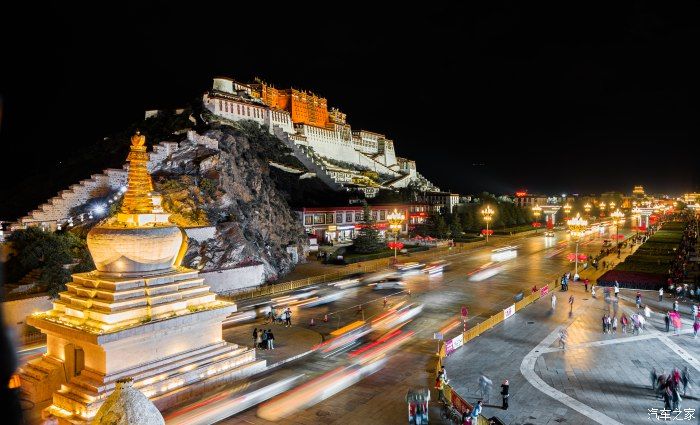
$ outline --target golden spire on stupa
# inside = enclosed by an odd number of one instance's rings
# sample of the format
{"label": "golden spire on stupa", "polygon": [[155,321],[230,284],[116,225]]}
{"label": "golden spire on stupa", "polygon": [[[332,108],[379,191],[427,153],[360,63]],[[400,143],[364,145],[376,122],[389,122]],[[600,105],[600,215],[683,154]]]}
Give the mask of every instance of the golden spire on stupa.
{"label": "golden spire on stupa", "polygon": [[145,136],[140,134],[139,130],[131,139],[131,143],[130,152],[127,158],[129,164],[127,189],[124,195],[123,202],[120,211],[123,214],[149,214],[154,212],[154,208],[152,196],[153,188],[152,181],[147,169],[147,165],[149,158],[145,141]]}

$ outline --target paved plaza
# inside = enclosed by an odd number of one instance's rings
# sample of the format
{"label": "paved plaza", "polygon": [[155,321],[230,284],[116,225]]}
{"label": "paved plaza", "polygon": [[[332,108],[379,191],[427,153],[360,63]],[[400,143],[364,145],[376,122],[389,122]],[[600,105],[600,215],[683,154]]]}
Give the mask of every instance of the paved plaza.
{"label": "paved plaza", "polygon": [[[655,397],[650,387],[650,371],[653,366],[659,371],[669,371],[674,367],[688,366],[696,384],[688,392],[682,404],[683,409],[700,409],[697,384],[700,374],[700,339],[693,339],[689,310],[689,306],[685,306],[683,330],[679,337],[666,332],[658,302],[645,331],[638,335],[624,334],[620,330],[615,334],[602,334],[601,318],[605,313],[614,309],[614,304],[606,302],[602,294],[594,299],[577,286],[568,292],[556,292],[559,303],[553,312],[549,298],[540,300],[469,343],[449,357],[445,363],[451,385],[470,402],[479,399],[478,380],[481,373],[492,379],[494,387],[484,410],[486,417],[497,416],[506,424],[588,424],[592,423],[627,424],[651,423],[649,408],[663,409],[663,402]],[[510,409],[501,410],[500,385],[504,378],[510,381]],[[618,313],[631,314],[637,307],[626,299],[630,296],[625,294],[619,302]],[[569,336],[566,351],[558,347],[559,327],[566,327]],[[571,315],[566,301],[573,293],[575,300]],[[670,309],[671,301],[664,300],[665,307]],[[693,413],[692,423],[697,423],[697,413]]]}

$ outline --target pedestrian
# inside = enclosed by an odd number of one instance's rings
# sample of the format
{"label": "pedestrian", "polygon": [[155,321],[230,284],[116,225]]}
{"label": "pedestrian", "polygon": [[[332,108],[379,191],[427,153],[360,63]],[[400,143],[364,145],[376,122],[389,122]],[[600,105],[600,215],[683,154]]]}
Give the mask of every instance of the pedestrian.
{"label": "pedestrian", "polygon": [[613,319],[612,325],[613,333],[617,334],[618,320],[616,316],[614,316]]}
{"label": "pedestrian", "polygon": [[585,278],[584,281],[585,292],[587,293],[588,292],[588,288],[589,280],[588,278]]}
{"label": "pedestrian", "polygon": [[483,375],[481,375],[479,379],[479,385],[481,393],[481,397],[487,401],[491,400],[490,399],[490,395],[492,386],[492,382],[490,379]]}
{"label": "pedestrian", "polygon": [[693,324],[694,338],[695,340],[697,337],[698,333],[700,330],[700,320],[699,320],[696,315],[696,318]]}
{"label": "pedestrian", "polygon": [[607,315],[603,315],[602,320],[602,327],[604,335],[606,332],[607,334]]}
{"label": "pedestrian", "polygon": [[559,347],[565,350],[566,348],[566,342],[568,335],[566,330],[562,327],[559,332]]}
{"label": "pedestrian", "polygon": [[285,318],[286,322],[285,327],[291,326],[291,314],[292,316],[291,310],[288,306],[285,312]]}
{"label": "pedestrian", "polygon": [[383,302],[383,308],[386,308],[387,306],[387,299],[388,298],[384,297]]}
{"label": "pedestrian", "polygon": [[444,381],[442,378],[442,374],[440,371],[436,380],[435,387],[438,393],[438,401],[441,403],[447,404],[448,402],[445,396],[444,391]]}
{"label": "pedestrian", "polygon": [[483,404],[482,400],[479,400],[475,406],[473,408],[471,414],[472,422],[474,423],[477,421],[482,410],[482,404]]}
{"label": "pedestrian", "polygon": [[271,330],[272,329],[268,329],[267,334],[268,349],[273,350],[274,348],[274,336]]}
{"label": "pedestrian", "polygon": [[671,396],[672,404],[672,411],[676,411],[680,410],[682,399],[680,395],[678,386],[677,385],[673,385]]}
{"label": "pedestrian", "polygon": [[570,313],[572,313],[573,309],[574,300],[574,296],[572,295],[571,295],[568,302],[569,302],[570,306]]}
{"label": "pedestrian", "polygon": [[258,334],[257,328],[254,328],[253,331],[252,336],[253,342],[253,346],[256,346],[257,342],[257,338]]}
{"label": "pedestrian", "polygon": [[644,315],[646,318],[650,318],[651,314],[651,310],[647,304],[644,308]]}
{"label": "pedestrian", "polygon": [[636,303],[637,309],[640,309],[641,307],[641,293],[638,291],[636,295]]}
{"label": "pedestrian", "polygon": [[650,375],[651,381],[651,387],[653,391],[654,389],[655,391],[658,378],[657,372],[655,368],[652,368]]}
{"label": "pedestrian", "polygon": [[614,294],[616,298],[618,298],[620,289],[619,287],[619,283],[616,281],[615,280],[614,289]]}
{"label": "pedestrian", "polygon": [[501,392],[502,398],[502,407],[503,411],[508,409],[509,387],[509,382],[506,378],[501,386],[502,388]]}
{"label": "pedestrian", "polygon": [[688,368],[689,367],[685,366],[681,375],[681,382],[683,386],[683,396],[686,396],[687,390],[690,387],[691,381]]}
{"label": "pedestrian", "polygon": [[593,298],[596,298],[595,285],[592,285],[591,288],[591,294]]}
{"label": "pedestrian", "polygon": [[261,348],[262,348],[262,329],[261,329],[257,332],[256,347]]}
{"label": "pedestrian", "polygon": [[662,390],[662,394],[664,402],[664,406],[665,410],[671,411],[671,396],[672,394],[670,386],[666,385]]}
{"label": "pedestrian", "polygon": [[665,332],[669,332],[670,324],[670,312],[667,312],[667,313],[664,318],[665,324]]}
{"label": "pedestrian", "polygon": [[267,330],[264,330],[263,328],[262,334],[262,338],[261,347],[259,348],[266,349],[264,350],[268,349],[268,335]]}
{"label": "pedestrian", "polygon": [[677,312],[678,310],[678,301],[676,300],[674,300],[673,305],[673,310]]}
{"label": "pedestrian", "polygon": [[621,325],[622,329],[622,333],[625,334],[627,333],[628,320],[626,315],[623,313],[620,320]]}
{"label": "pedestrian", "polygon": [[662,302],[663,298],[663,287],[659,288],[659,302]]}
{"label": "pedestrian", "polygon": [[552,293],[551,300],[551,306],[552,310],[555,310],[556,304],[556,296],[553,294]]}

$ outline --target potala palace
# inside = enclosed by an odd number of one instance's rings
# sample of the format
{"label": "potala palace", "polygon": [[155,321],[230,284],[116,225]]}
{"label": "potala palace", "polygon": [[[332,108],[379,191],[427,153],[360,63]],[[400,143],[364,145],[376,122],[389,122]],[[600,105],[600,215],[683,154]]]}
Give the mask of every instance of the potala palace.
{"label": "potala palace", "polygon": [[365,130],[352,130],[345,114],[335,108],[328,109],[327,100],[312,93],[295,89],[278,89],[259,80],[254,83],[244,84],[228,78],[214,78],[212,90],[203,95],[204,106],[215,115],[230,121],[252,120],[268,127],[270,132],[279,136],[283,141],[294,145],[298,149],[293,149],[298,158],[306,165],[309,159],[322,167],[312,169],[318,174],[327,173],[333,182],[342,187],[356,187],[362,190],[369,196],[375,195],[380,188],[400,188],[412,185],[421,190],[440,191],[417,171],[415,161],[396,156],[394,142],[383,135]]}

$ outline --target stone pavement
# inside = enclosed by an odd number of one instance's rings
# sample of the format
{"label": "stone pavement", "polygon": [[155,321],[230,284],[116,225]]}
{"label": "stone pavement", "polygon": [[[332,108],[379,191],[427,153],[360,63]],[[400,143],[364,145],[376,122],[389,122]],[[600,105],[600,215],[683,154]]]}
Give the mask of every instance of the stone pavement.
{"label": "stone pavement", "polygon": [[[497,416],[507,424],[604,423],[638,424],[650,422],[647,409],[663,407],[650,390],[649,373],[652,367],[662,370],[688,366],[697,384],[700,379],[700,363],[697,358],[700,347],[700,339],[693,340],[688,325],[682,336],[672,336],[658,331],[663,325],[663,316],[652,317],[645,331],[636,336],[621,334],[602,334],[601,318],[615,304],[607,303],[603,297],[592,298],[579,287],[573,287],[569,292],[556,292],[558,299],[557,311],[552,311],[549,298],[543,299],[520,311],[498,326],[470,342],[446,359],[445,364],[450,383],[469,402],[480,398],[477,381],[481,373],[492,379],[494,387],[484,412],[486,417]],[[500,384],[505,377],[510,380],[510,408],[506,411],[500,409]],[[698,388],[692,388],[681,407],[698,409]],[[566,351],[557,348],[558,329],[565,325],[569,336]],[[617,312],[630,314],[636,310],[634,304],[621,299]],[[566,301],[571,293],[576,298],[571,316]]]}
{"label": "stone pavement", "polygon": [[295,360],[310,353],[311,348],[322,341],[322,337],[319,333],[301,326],[294,325],[290,327],[286,327],[283,325],[265,323],[265,320],[258,320],[254,323],[246,324],[223,329],[223,336],[226,341],[245,346],[253,346],[252,335],[254,328],[263,329],[271,329],[275,338],[275,350],[266,350],[260,349],[256,350],[256,357],[267,360],[268,368],[276,366],[289,361]]}

